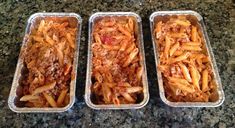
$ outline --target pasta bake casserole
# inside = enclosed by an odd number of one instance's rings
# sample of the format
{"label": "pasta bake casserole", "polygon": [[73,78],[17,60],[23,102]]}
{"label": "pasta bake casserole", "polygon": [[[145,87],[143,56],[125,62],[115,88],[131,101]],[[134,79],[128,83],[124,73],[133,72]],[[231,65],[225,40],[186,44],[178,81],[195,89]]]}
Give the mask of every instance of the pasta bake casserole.
{"label": "pasta bake casserole", "polygon": [[73,63],[74,55],[76,48],[77,25],[77,21],[75,18],[63,17],[44,17],[37,21],[36,26],[32,27],[27,39],[27,45],[22,49],[21,56],[24,62],[24,69],[22,73],[22,77],[20,81],[20,86],[23,90],[20,99],[24,104],[25,107],[63,107],[69,104],[70,83],[72,79],[74,79],[73,67]]}
{"label": "pasta bake casserole", "polygon": [[213,74],[210,59],[208,55],[204,40],[200,30],[197,24],[192,22],[184,15],[180,15],[176,16],[172,16],[167,19],[158,19],[154,27],[154,34],[157,45],[157,50],[159,54],[159,64],[157,68],[162,74],[163,83],[166,97],[169,101],[176,102],[212,102],[217,100],[218,98],[217,86]]}
{"label": "pasta bake casserole", "polygon": [[132,104],[140,102],[140,94],[143,94],[142,76],[144,68],[140,63],[142,60],[139,49],[137,43],[137,39],[135,31],[137,29],[135,23],[135,19],[131,17],[124,16],[117,17],[114,16],[110,17],[105,17],[101,18],[94,23],[93,32],[92,37],[93,35],[92,50],[92,84],[91,88],[96,104],[114,104],[118,105],[123,104]]}

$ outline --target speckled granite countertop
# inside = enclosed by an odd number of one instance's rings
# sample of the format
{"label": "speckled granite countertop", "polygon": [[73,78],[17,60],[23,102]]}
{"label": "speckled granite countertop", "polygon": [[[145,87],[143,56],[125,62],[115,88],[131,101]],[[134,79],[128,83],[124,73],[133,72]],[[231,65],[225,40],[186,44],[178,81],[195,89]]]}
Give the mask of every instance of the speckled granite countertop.
{"label": "speckled granite countertop", "polygon": [[[177,0],[168,2],[149,0],[125,0],[122,2],[116,2],[120,0],[107,0],[106,3],[101,0],[95,0],[91,1],[85,0],[79,2],[76,0],[52,1],[26,0],[22,2],[10,0],[1,0],[0,3],[0,127],[89,127],[121,127],[125,128],[134,127],[198,127],[234,127],[235,123],[235,74],[234,70],[235,52],[235,4],[230,0],[196,0],[186,0]],[[7,101],[12,81],[21,44],[24,34],[27,19],[31,14],[44,11],[49,12],[74,12],[80,14],[83,19],[83,24],[80,49],[78,81],[76,94],[77,94],[76,104],[68,111],[63,113],[45,114],[17,114],[11,111],[7,105]],[[198,12],[203,16],[216,60],[223,86],[226,98],[222,106],[215,108],[175,108],[169,107],[162,102],[159,96],[155,69],[155,65],[151,40],[148,18],[152,12],[161,10],[194,10]],[[117,111],[111,110],[103,110],[99,111],[90,109],[85,103],[83,97],[84,93],[87,49],[87,43],[88,19],[90,15],[99,11],[132,11],[138,13],[142,18],[143,22],[144,38],[146,55],[150,90],[150,101],[144,108],[136,110],[121,110]]]}

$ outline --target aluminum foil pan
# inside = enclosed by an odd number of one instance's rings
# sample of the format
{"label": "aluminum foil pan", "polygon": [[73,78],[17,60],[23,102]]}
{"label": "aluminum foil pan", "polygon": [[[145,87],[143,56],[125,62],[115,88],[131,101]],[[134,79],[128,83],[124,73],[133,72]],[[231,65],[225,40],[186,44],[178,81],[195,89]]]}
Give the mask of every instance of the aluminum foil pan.
{"label": "aluminum foil pan", "polygon": [[160,12],[156,12],[152,13],[149,19],[150,21],[151,33],[152,37],[152,41],[154,49],[154,51],[156,66],[160,63],[159,60],[159,54],[158,54],[156,42],[154,34],[154,30],[155,22],[156,24],[158,19],[159,19],[163,20],[173,16],[180,15],[187,15],[187,16],[192,23],[197,25],[197,26],[200,30],[198,31],[201,31],[204,41],[206,44],[207,53],[211,59],[211,64],[214,76],[216,81],[218,94],[219,95],[217,100],[214,102],[172,102],[168,100],[167,99],[165,96],[165,92],[164,90],[162,77],[161,72],[157,70],[157,74],[159,89],[160,96],[163,102],[170,106],[175,107],[216,107],[220,106],[223,102],[225,98],[224,93],[222,87],[221,81],[219,76],[218,71],[215,60],[210,43],[206,30],[203,20],[202,16],[196,12],[194,11],[158,11]]}
{"label": "aluminum foil pan", "polygon": [[25,36],[22,45],[21,50],[22,52],[23,47],[27,46],[27,35],[29,35],[33,26],[36,24],[36,20],[38,19],[42,19],[46,17],[68,17],[75,18],[77,21],[77,26],[78,30],[76,38],[76,49],[74,55],[73,71],[75,76],[74,75],[74,79],[71,80],[70,87],[70,101],[68,105],[62,108],[35,108],[21,107],[19,99],[21,98],[18,95],[19,81],[21,77],[21,72],[24,67],[22,58],[19,56],[17,65],[13,81],[11,90],[9,95],[8,104],[10,109],[15,112],[20,113],[25,113],[44,112],[63,112],[71,108],[73,105],[75,101],[76,78],[77,74],[78,58],[79,53],[79,49],[80,37],[81,33],[82,19],[78,14],[72,13],[36,13],[32,15],[28,18],[27,25],[25,32]]}
{"label": "aluminum foil pan", "polygon": [[[88,52],[87,71],[86,78],[85,97],[85,101],[88,106],[94,109],[136,109],[144,107],[148,102],[149,98],[148,83],[147,77],[147,73],[145,59],[144,47],[143,42],[142,27],[141,20],[140,16],[135,13],[131,12],[99,12],[92,15],[89,20],[89,33]],[[92,100],[91,86],[92,84],[91,78],[92,72],[92,53],[91,46],[93,38],[92,36],[93,28],[94,24],[95,24],[97,19],[104,17],[121,17],[119,16],[133,17],[135,20],[135,26],[139,27],[138,28],[135,33],[136,33],[138,47],[142,56],[143,60],[142,58],[141,64],[144,68],[144,72],[142,78],[143,86],[143,90],[142,99],[140,103],[136,104],[121,104],[117,106],[118,105],[110,104],[111,105],[103,104],[94,104],[94,102]]]}

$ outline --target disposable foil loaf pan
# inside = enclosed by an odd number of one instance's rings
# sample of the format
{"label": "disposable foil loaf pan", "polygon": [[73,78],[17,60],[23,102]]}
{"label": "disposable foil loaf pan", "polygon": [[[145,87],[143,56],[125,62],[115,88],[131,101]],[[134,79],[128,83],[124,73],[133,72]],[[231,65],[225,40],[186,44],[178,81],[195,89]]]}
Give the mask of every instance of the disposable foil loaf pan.
{"label": "disposable foil loaf pan", "polygon": [[8,103],[10,109],[15,112],[20,113],[26,113],[45,112],[63,112],[71,108],[73,105],[75,101],[75,97],[76,81],[77,73],[78,59],[79,49],[80,37],[81,31],[82,19],[78,14],[72,13],[36,13],[32,15],[31,15],[27,22],[27,26],[25,32],[25,36],[22,44],[21,51],[22,52],[23,47],[27,47],[27,39],[28,35],[30,35],[32,28],[42,19],[48,17],[64,17],[73,19],[73,21],[76,21],[78,31],[75,33],[76,37],[75,42],[75,50],[73,62],[73,66],[72,71],[74,75],[72,78],[70,83],[69,96],[70,99],[68,105],[64,107],[52,108],[46,107],[48,108],[40,108],[32,107],[34,108],[26,107],[25,107],[21,105],[21,101],[19,101],[20,97],[20,92],[19,94],[20,88],[20,84],[19,86],[20,79],[22,75],[22,71],[24,67],[23,60],[21,56],[19,56],[17,65],[11,89],[9,96]]}
{"label": "disposable foil loaf pan", "polygon": [[[87,71],[86,79],[85,96],[85,101],[88,106],[94,109],[136,109],[144,107],[147,103],[149,99],[148,83],[147,79],[147,75],[145,59],[144,47],[143,42],[142,27],[141,20],[140,16],[135,13],[131,12],[97,12],[90,17],[89,22],[89,33],[88,52]],[[131,17],[134,19],[134,23],[136,27],[135,32],[136,39],[138,48],[139,48],[139,52],[142,58],[140,62],[144,69],[142,77],[142,81],[143,89],[140,99],[140,102],[139,102],[135,104],[122,104],[118,105],[112,104],[98,104],[94,103],[93,95],[91,91],[92,82],[91,78],[92,72],[92,58],[93,54],[91,46],[92,45],[93,37],[93,30],[94,26],[99,19],[105,18],[106,17],[117,17],[115,18],[122,17]]]}
{"label": "disposable foil loaf pan", "polygon": [[157,22],[161,20],[162,21],[166,20],[172,17],[179,16],[183,15],[187,17],[187,18],[192,24],[196,25],[199,31],[202,35],[203,40],[204,40],[207,53],[210,59],[213,75],[214,76],[217,88],[218,97],[217,97],[216,101],[210,102],[175,102],[169,101],[166,97],[166,93],[164,87],[163,81],[162,74],[159,70],[157,70],[157,74],[159,90],[160,96],[163,102],[170,106],[175,107],[217,107],[221,105],[225,99],[224,94],[222,87],[221,81],[219,76],[218,71],[215,60],[210,43],[206,30],[203,20],[202,16],[196,12],[192,11],[159,11],[151,14],[150,19],[149,17],[150,23],[151,31],[153,47],[154,47],[154,51],[156,66],[157,67],[160,63],[157,43],[158,43],[156,39],[155,38],[154,32],[154,28]]}

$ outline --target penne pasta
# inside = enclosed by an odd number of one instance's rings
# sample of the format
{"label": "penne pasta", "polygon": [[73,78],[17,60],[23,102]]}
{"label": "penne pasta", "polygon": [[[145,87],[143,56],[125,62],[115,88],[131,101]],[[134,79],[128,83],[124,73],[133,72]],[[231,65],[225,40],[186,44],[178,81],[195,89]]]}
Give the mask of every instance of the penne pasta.
{"label": "penne pasta", "polygon": [[143,88],[141,87],[128,87],[127,89],[126,87],[126,92],[129,93],[135,93],[143,90]]}
{"label": "penne pasta", "polygon": [[162,28],[162,21],[161,21],[159,23],[158,21],[155,31],[156,32],[158,33],[161,32]]}
{"label": "penne pasta", "polygon": [[134,43],[132,43],[125,51],[126,54],[128,54],[132,51],[133,51],[135,47],[136,47]]}
{"label": "penne pasta", "polygon": [[[103,32],[114,32],[115,30],[115,28],[109,27],[105,27],[100,31]],[[123,27],[123,29],[124,29],[124,28]]]}
{"label": "penne pasta", "polygon": [[43,95],[47,101],[50,105],[50,106],[55,107],[57,107],[57,105],[53,97],[52,96],[47,94],[48,93],[43,92]]}
{"label": "penne pasta", "polygon": [[195,53],[193,54],[192,55],[191,53],[190,58],[195,59],[201,59],[207,56],[203,55],[205,54]]}
{"label": "penne pasta", "polygon": [[198,46],[201,46],[202,45],[201,42],[186,42],[188,43],[183,43],[183,45]]}
{"label": "penne pasta", "polygon": [[204,92],[208,91],[209,87],[208,89],[208,71],[206,68],[204,71],[203,69],[202,76],[202,91]]}
{"label": "penne pasta", "polygon": [[169,37],[167,35],[165,38],[165,43],[164,54],[166,58],[167,60],[168,58],[169,51],[171,44],[171,42]]}
{"label": "penne pasta", "polygon": [[137,77],[138,81],[141,81],[142,76],[144,69],[142,66],[138,68],[137,73]]}
{"label": "penne pasta", "polygon": [[106,85],[108,84],[102,84],[102,90],[104,98],[104,100],[106,103],[110,103],[112,94],[111,95],[111,91],[110,88]]}
{"label": "penne pasta", "polygon": [[37,36],[33,36],[33,39],[36,41],[42,43],[40,42],[44,42],[44,39],[41,37]]}
{"label": "penne pasta", "polygon": [[134,100],[128,93],[121,93],[121,94],[127,101],[131,103],[135,102],[135,98]]}
{"label": "penne pasta", "polygon": [[103,81],[103,76],[98,72],[96,72],[95,75],[94,75],[97,81],[97,82],[102,83]]}
{"label": "penne pasta", "polygon": [[182,50],[177,50],[172,54],[175,56],[179,56],[183,54],[185,52]]}
{"label": "penne pasta", "polygon": [[124,27],[124,29],[131,33],[131,31],[129,25],[130,24],[125,24]]}
{"label": "penne pasta", "polygon": [[192,26],[191,35],[191,40],[194,42],[198,41],[197,40],[197,28],[194,26]]}
{"label": "penne pasta", "polygon": [[168,83],[173,86],[175,86],[175,88],[179,89],[188,93],[192,93],[195,92],[194,88],[190,87],[187,85],[185,85],[181,83],[170,83],[172,82]]}
{"label": "penne pasta", "polygon": [[56,103],[57,103],[58,106],[61,106],[64,101],[65,98],[68,91],[68,89],[63,89],[65,90],[62,90],[58,98]]}
{"label": "penne pasta", "polygon": [[65,68],[64,69],[64,75],[68,75],[70,72],[72,68],[72,65],[70,64],[66,64]]}
{"label": "penne pasta", "polygon": [[64,100],[64,105],[65,105],[69,104],[70,100],[70,95],[67,93]]}
{"label": "penne pasta", "polygon": [[201,46],[197,46],[187,45],[182,45],[181,48],[182,50],[195,51],[200,51],[203,50],[199,47]]}
{"label": "penne pasta", "polygon": [[96,42],[100,44],[102,44],[99,34],[95,33],[94,36]]}
{"label": "penne pasta", "polygon": [[159,38],[161,33],[162,27],[162,21],[161,21],[157,23],[155,30],[154,30],[156,34],[156,38]]}
{"label": "penne pasta", "polygon": [[54,45],[55,43],[53,39],[51,39],[47,34],[45,37],[46,42],[50,44],[50,45]]}
{"label": "penne pasta", "polygon": [[134,30],[134,24],[132,19],[130,17],[128,20],[128,25],[129,27],[131,32],[135,31]]}
{"label": "penne pasta", "polygon": [[111,50],[119,50],[120,48],[120,46],[116,45],[118,46],[114,46],[104,45],[105,44],[101,45],[106,49]]}
{"label": "penne pasta", "polygon": [[190,85],[190,84],[187,80],[179,78],[171,77],[168,78],[170,82],[179,83],[186,85]]}
{"label": "penne pasta", "polygon": [[182,63],[178,63],[178,65],[179,65],[181,69],[185,79],[189,82],[193,82],[192,81],[188,68]]}
{"label": "penne pasta", "polygon": [[131,38],[131,33],[125,30],[122,26],[123,25],[118,25],[118,30],[129,38]]}
{"label": "penne pasta", "polygon": [[131,85],[127,82],[123,82],[125,83],[121,82],[121,84],[118,85],[120,86],[127,87],[131,87]]}
{"label": "penne pasta", "polygon": [[139,51],[138,48],[135,48],[130,54],[126,60],[123,65],[123,67],[127,67],[137,55]]}
{"label": "penne pasta", "polygon": [[183,54],[175,58],[171,58],[170,63],[174,63],[180,61],[182,61],[186,59],[190,56],[190,52],[184,52]]}
{"label": "penne pasta", "polygon": [[182,26],[186,26],[186,27],[191,25],[191,23],[187,20],[180,20],[178,19],[174,21],[175,23]]}
{"label": "penne pasta", "polygon": [[59,43],[56,48],[57,52],[57,54],[59,61],[60,64],[63,65],[64,57],[63,53],[63,49],[61,47],[60,49]]}
{"label": "penne pasta", "polygon": [[43,20],[39,23],[38,32],[37,30],[38,34],[39,34],[43,32],[43,29],[45,25],[45,20]]}
{"label": "penne pasta", "polygon": [[120,51],[125,51],[126,47],[127,47],[128,43],[127,41],[123,41],[120,48]]}
{"label": "penne pasta", "polygon": [[47,26],[45,24],[44,28],[42,32],[44,36],[48,35],[47,31],[48,32],[49,29],[50,31],[51,25],[48,25],[52,23],[53,22],[49,22]]}
{"label": "penne pasta", "polygon": [[179,42],[178,42],[174,44],[169,51],[169,56],[171,57],[179,47],[180,46]]}
{"label": "penne pasta", "polygon": [[29,95],[25,95],[19,99],[21,100],[19,101],[27,101],[32,100],[36,100],[40,98],[40,96]]}
{"label": "penne pasta", "polygon": [[75,49],[75,45],[74,40],[69,32],[68,34],[67,32],[66,36],[69,44],[71,48]]}
{"label": "penne pasta", "polygon": [[35,95],[46,91],[50,90],[54,88],[56,84],[56,82],[53,82],[51,83],[37,88],[33,91],[32,95]]}
{"label": "penne pasta", "polygon": [[177,38],[187,38],[187,34],[183,33],[172,33],[171,32],[170,37]]}
{"label": "penne pasta", "polygon": [[120,105],[120,101],[117,96],[115,96],[112,98],[112,102],[117,105],[119,106]]}
{"label": "penne pasta", "polygon": [[167,71],[169,68],[169,66],[165,65],[158,65],[157,69],[161,71],[162,72]]}
{"label": "penne pasta", "polygon": [[195,87],[196,88],[200,90],[199,82],[200,78],[200,75],[198,71],[195,66],[191,65],[189,65],[190,71],[190,73],[192,77],[192,82]]}

